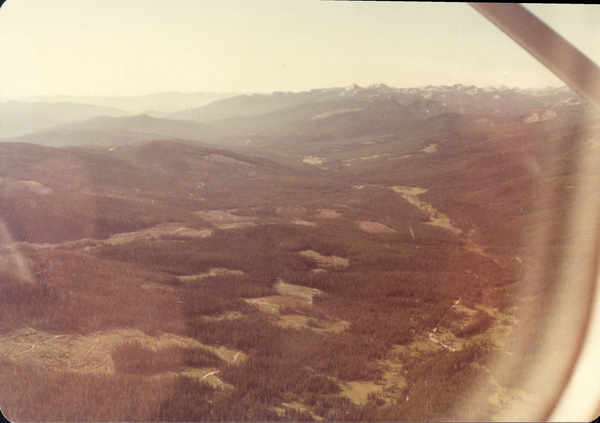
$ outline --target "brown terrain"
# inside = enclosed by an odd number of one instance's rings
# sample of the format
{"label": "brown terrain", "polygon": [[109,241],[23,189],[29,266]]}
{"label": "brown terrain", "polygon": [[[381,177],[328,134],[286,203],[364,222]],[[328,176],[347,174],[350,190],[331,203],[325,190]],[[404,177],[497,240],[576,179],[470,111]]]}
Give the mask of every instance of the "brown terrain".
{"label": "brown terrain", "polygon": [[[560,220],[572,186],[575,170],[565,164],[574,162],[584,124],[574,119],[586,106],[566,90],[485,90],[465,86],[404,89],[375,87],[310,91],[286,96],[236,96],[161,117],[114,115],[88,120],[64,118],[51,129],[0,141],[0,409],[12,421],[127,421],[282,420],[419,421],[499,418],[515,404],[535,404],[536,396],[519,385],[526,365],[538,358],[536,335],[529,334],[524,350],[514,339],[524,320],[523,310],[532,309],[551,293],[549,286],[530,284],[534,236],[547,216]],[[508,370],[494,366],[497,357],[510,357],[514,365]],[[476,397],[478,405],[467,410],[462,406]]]}

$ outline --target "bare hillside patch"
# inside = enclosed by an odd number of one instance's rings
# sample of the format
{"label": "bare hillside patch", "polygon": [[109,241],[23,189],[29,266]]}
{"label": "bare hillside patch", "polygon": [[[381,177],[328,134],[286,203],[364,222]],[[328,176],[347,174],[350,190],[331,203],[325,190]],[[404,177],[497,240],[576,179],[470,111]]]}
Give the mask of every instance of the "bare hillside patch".
{"label": "bare hillside patch", "polygon": [[320,332],[341,333],[350,328],[350,323],[343,321],[336,321],[320,319],[316,319],[311,317],[299,314],[286,314],[284,315],[280,315],[276,323],[279,326],[284,328],[303,329],[308,328],[316,332]]}
{"label": "bare hillside patch", "polygon": [[324,256],[315,251],[309,250],[305,250],[298,253],[303,256],[314,259],[321,267],[347,267],[349,264],[349,259],[344,258],[336,256]]}
{"label": "bare hillside patch", "polygon": [[312,305],[313,297],[318,295],[322,295],[323,292],[317,289],[305,287],[298,285],[288,284],[282,281],[280,281],[273,286],[279,295],[294,298],[301,299],[305,301],[310,305]]}
{"label": "bare hillside patch", "polygon": [[397,356],[390,352],[388,359],[378,361],[378,364],[383,371],[381,379],[376,381],[353,381],[344,383],[341,394],[347,397],[354,403],[358,405],[363,404],[367,404],[372,397],[376,397],[388,403],[404,398],[400,397],[402,391],[406,386],[405,372]]}
{"label": "bare hillside patch", "polygon": [[196,275],[180,276],[179,278],[182,282],[193,281],[195,280],[213,276],[225,276],[229,275],[236,276],[242,276],[244,273],[238,270],[232,270],[224,268],[212,268],[207,272]]}
{"label": "bare hillside patch", "polygon": [[377,222],[367,221],[355,221],[359,228],[364,231],[370,233],[396,233],[396,231],[382,224]]}
{"label": "bare hillside patch", "polygon": [[303,220],[299,219],[294,219],[296,220],[292,220],[290,223],[297,225],[310,227],[314,227],[318,225],[316,223]]}
{"label": "bare hillside patch", "polygon": [[194,213],[196,215],[208,222],[212,223],[216,225],[236,223],[247,222],[254,222],[256,219],[256,217],[246,216],[239,216],[232,213],[236,210],[212,210],[208,211],[198,211]]}
{"label": "bare hillside patch", "polygon": [[437,148],[438,144],[430,144],[425,148],[420,151],[427,153],[427,154],[431,154],[437,152]]}
{"label": "bare hillside patch", "polygon": [[461,234],[462,230],[454,225],[448,216],[437,211],[434,207],[418,198],[418,196],[427,192],[427,189],[417,187],[395,186],[391,189],[398,193],[411,204],[417,207],[429,215],[430,219],[426,224],[443,228],[448,229],[457,234]]}
{"label": "bare hillside patch", "polygon": [[173,236],[196,238],[204,238],[210,236],[213,232],[209,229],[193,229],[182,226],[180,223],[166,222],[144,230],[114,235],[104,242],[111,245],[128,243],[137,240],[145,240],[164,237]]}
{"label": "bare hillside patch", "polygon": [[333,219],[342,217],[342,214],[332,209],[321,208],[317,210],[318,212],[317,218],[324,219]]}
{"label": "bare hillside patch", "polygon": [[319,165],[323,164],[324,159],[319,157],[308,156],[303,159],[302,158],[302,162],[313,165]]}
{"label": "bare hillside patch", "polygon": [[40,365],[47,369],[61,371],[85,373],[114,373],[115,369],[112,354],[116,346],[120,343],[131,341],[139,342],[141,346],[153,351],[175,347],[204,349],[214,354],[226,363],[242,362],[246,357],[243,353],[222,347],[216,348],[202,344],[190,338],[166,333],[160,333],[155,336],[150,336],[137,329],[114,329],[106,330],[85,336],[69,334],[54,335],[50,333],[30,328],[25,328],[8,333],[0,338],[0,358],[6,359],[20,363]]}
{"label": "bare hillside patch", "polygon": [[244,299],[247,303],[258,306],[261,311],[272,314],[278,314],[282,308],[299,309],[313,305],[313,296],[324,294],[323,292],[317,289],[284,283],[283,281],[280,281],[272,287],[274,287],[278,295],[255,298],[250,298]]}

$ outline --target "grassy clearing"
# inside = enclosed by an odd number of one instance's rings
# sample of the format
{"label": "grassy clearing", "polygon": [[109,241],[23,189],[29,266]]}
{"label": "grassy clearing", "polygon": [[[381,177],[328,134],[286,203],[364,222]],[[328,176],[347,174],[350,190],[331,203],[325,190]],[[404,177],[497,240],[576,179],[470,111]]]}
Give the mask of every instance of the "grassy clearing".
{"label": "grassy clearing", "polygon": [[370,395],[375,394],[381,393],[383,389],[383,385],[376,384],[373,382],[363,382],[358,381],[354,382],[346,382],[342,390],[341,394],[349,398],[353,402],[358,405],[362,404],[366,404],[368,399]]}
{"label": "grassy clearing", "polygon": [[307,328],[316,332],[322,332],[341,333],[349,329],[351,325],[347,322],[341,321],[332,321],[320,319],[304,315],[296,314],[286,314],[284,315],[279,315],[276,324],[283,328],[303,329]]}
{"label": "grassy clearing", "polygon": [[324,256],[320,254],[315,251],[309,250],[299,252],[300,255],[314,259],[320,266],[325,267],[336,267],[338,266],[343,267],[348,266],[349,260],[342,257],[332,256]]}
{"label": "grassy clearing", "polygon": [[222,360],[212,352],[203,348],[185,348],[172,346],[156,350],[144,347],[140,340],[130,340],[128,341],[121,341],[114,346],[111,355],[115,371],[122,373],[126,373],[148,375],[169,372],[178,372],[185,367],[193,367],[200,368],[209,367],[214,367],[218,368],[224,364]]}
{"label": "grassy clearing", "polygon": [[273,407],[273,410],[277,412],[279,416],[283,418],[283,420],[288,421],[321,421],[325,419],[313,413],[308,406],[298,402],[293,401],[291,402],[282,402],[280,407]]}
{"label": "grassy clearing", "polygon": [[[98,332],[85,336],[69,334],[54,334],[30,328],[23,328],[6,334],[1,337],[0,350],[0,357],[16,363],[41,365],[45,368],[68,372],[87,373],[110,373],[119,372],[132,373],[132,367],[139,365],[145,369],[142,373],[152,374],[170,371],[176,373],[184,367],[219,367],[224,364],[239,363],[245,361],[246,355],[238,351],[229,349],[223,346],[217,347],[203,344],[191,338],[165,333],[150,335],[136,329],[112,329]],[[151,365],[156,361],[156,366]]]}
{"label": "grassy clearing", "polygon": [[223,276],[227,275],[232,276],[242,276],[243,272],[235,270],[231,270],[223,268],[214,268],[216,269],[211,269],[207,272],[198,275],[180,276],[179,279],[183,282],[193,281],[204,278],[212,276]]}

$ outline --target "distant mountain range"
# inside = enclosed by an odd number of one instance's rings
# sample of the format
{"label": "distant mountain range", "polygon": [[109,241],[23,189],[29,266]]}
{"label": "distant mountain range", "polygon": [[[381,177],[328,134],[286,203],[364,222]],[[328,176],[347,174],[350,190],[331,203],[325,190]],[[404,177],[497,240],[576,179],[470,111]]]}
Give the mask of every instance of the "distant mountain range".
{"label": "distant mountain range", "polygon": [[[446,131],[459,120],[463,122],[535,122],[578,111],[585,104],[569,88],[518,89],[466,86],[432,86],[398,89],[379,84],[364,88],[354,85],[344,88],[317,89],[306,92],[241,95],[205,93],[199,94],[166,93],[130,98],[76,97],[88,103],[50,102],[64,97],[45,98],[45,102],[8,102],[0,104],[0,139],[13,142],[26,142],[50,146],[89,145],[110,146],[162,139],[200,141],[218,146],[241,147],[272,153],[279,148],[286,148],[304,155],[318,142],[346,141],[367,137],[409,136],[413,133],[427,131],[433,135]],[[155,111],[135,116],[133,111],[148,107]],[[171,112],[176,106],[182,109]]]}
{"label": "distant mountain range", "polygon": [[41,131],[65,123],[89,119],[94,117],[101,116],[117,117],[130,115],[133,114],[117,108],[70,102],[51,103],[41,102],[27,102],[9,101],[4,103],[0,103],[0,138],[12,137]]}
{"label": "distant mountain range", "polygon": [[310,104],[325,111],[336,111],[340,105],[351,105],[348,111],[352,111],[352,105],[363,105],[376,102],[389,101],[408,107],[413,111],[417,111],[424,117],[445,112],[456,111],[462,113],[499,114],[504,113],[517,114],[528,109],[542,107],[570,100],[576,101],[577,96],[568,88],[526,89],[509,89],[505,87],[495,88],[491,87],[481,88],[457,84],[453,86],[430,86],[417,88],[399,89],[389,87],[384,84],[372,85],[364,89],[354,84],[345,88],[317,89],[308,92],[294,93],[277,92],[266,95],[243,95],[215,102],[206,106],[173,113],[168,117],[206,122],[227,118],[256,116]]}
{"label": "distant mountain range", "polygon": [[192,108],[200,107],[215,101],[238,95],[237,93],[183,93],[171,91],[173,92],[156,93],[138,96],[72,96],[68,95],[46,96],[23,97],[6,99],[0,98],[0,101],[39,102],[56,103],[67,102],[84,103],[99,106],[118,108],[134,114],[143,113],[169,113]]}

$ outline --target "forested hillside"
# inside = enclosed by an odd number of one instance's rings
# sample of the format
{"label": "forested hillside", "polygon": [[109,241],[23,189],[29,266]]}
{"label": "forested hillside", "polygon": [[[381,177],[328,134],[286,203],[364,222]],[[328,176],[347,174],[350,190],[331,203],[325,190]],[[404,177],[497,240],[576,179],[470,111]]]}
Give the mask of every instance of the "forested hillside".
{"label": "forested hillside", "polygon": [[[537,231],[540,213],[563,213],[554,198],[569,199],[574,170],[563,164],[573,162],[584,126],[573,119],[585,106],[567,90],[530,91],[453,86],[402,90],[381,86],[233,97],[164,117],[97,117],[0,143],[0,399],[2,411],[12,421],[163,421],[248,420],[413,421],[491,419],[513,402],[531,401],[532,394],[519,390],[519,367],[506,374],[489,365],[496,355],[512,355],[521,362],[536,359],[535,347],[526,353],[511,346],[510,332],[519,325],[518,308],[544,294],[544,286],[522,293],[532,247],[527,236]],[[461,409],[475,387],[485,399],[476,411]]]}

